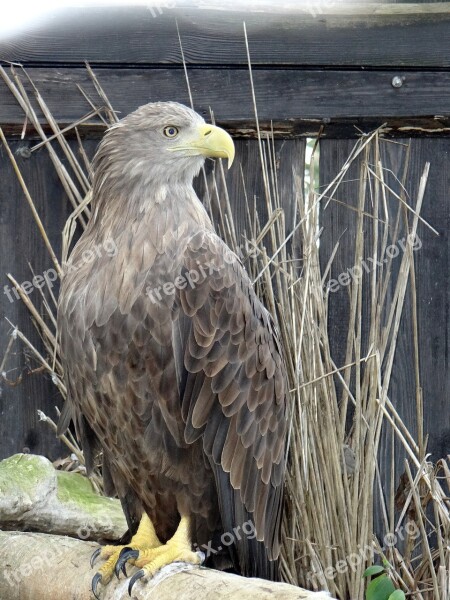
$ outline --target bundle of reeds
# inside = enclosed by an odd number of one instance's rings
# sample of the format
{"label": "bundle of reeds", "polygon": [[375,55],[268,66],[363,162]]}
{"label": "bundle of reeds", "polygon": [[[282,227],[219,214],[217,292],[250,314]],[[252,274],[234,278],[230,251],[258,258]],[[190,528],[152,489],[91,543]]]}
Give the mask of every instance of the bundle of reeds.
{"label": "bundle of reeds", "polygon": [[[384,181],[389,166],[380,162],[380,131],[360,138],[336,178],[319,192],[315,189],[316,151],[308,164],[310,185],[305,193],[301,176],[296,182],[296,198],[282,199],[278,186],[273,137],[258,130],[261,171],[268,219],[261,223],[249,199],[246,209],[247,217],[243,261],[265,303],[276,319],[284,345],[291,390],[291,421],[281,564],[285,581],[312,589],[327,590],[340,599],[364,598],[364,570],[380,556],[394,585],[412,598],[450,600],[450,524],[449,505],[450,467],[444,458],[434,465],[427,460],[423,430],[423,406],[420,392],[416,398],[417,440],[403,423],[389,394],[399,330],[406,294],[416,297],[413,247],[406,244],[399,269],[394,269],[386,252],[388,244],[397,243],[401,222],[412,239],[416,233],[429,166],[423,172],[417,197],[412,206],[404,193],[406,182],[398,182],[397,192]],[[100,99],[98,108],[89,98],[93,112],[61,131],[36,88],[30,96],[23,83],[26,73],[12,66],[10,75],[0,67],[1,76],[24,110],[27,119],[40,135],[74,210],[64,230],[63,256],[59,260],[50,243],[4,135],[0,133],[57,272],[61,274],[76,227],[84,228],[89,215],[89,163],[77,128],[86,119],[97,115],[107,126],[117,118],[93,72],[88,68]],[[330,346],[328,315],[333,296],[326,291],[336,247],[326,264],[320,256],[320,214],[325,202],[333,201],[355,160],[361,165],[358,204],[354,213],[357,231],[353,269],[358,269],[367,254],[384,262],[385,267],[352,279],[348,289],[348,323],[344,364],[335,364]],[[42,310],[35,306],[11,274],[7,275],[29,310],[44,344],[42,353],[14,326],[6,353],[17,336],[26,345],[65,397],[55,320],[56,300],[51,289],[41,290]],[[375,492],[382,485],[377,460],[382,427],[387,427],[400,442],[406,454],[403,503],[400,510],[394,509],[395,486],[385,497]],[[205,181],[211,196],[219,190],[222,201],[213,205],[223,239],[242,255],[243,240],[237,238],[224,172],[220,164]],[[282,207],[288,202],[296,204],[296,222],[286,224]],[[364,239],[362,220],[370,217],[372,224],[370,248]],[[73,436],[63,439],[82,463],[82,452]],[[79,159],[65,138],[69,135],[78,137]],[[383,531],[374,532],[374,512],[382,515]],[[34,110],[35,102],[45,116],[48,127],[42,127]],[[418,347],[416,314],[413,310],[414,353]],[[386,546],[382,538],[397,533],[397,541]],[[398,203],[393,221],[386,202]],[[369,295],[370,310],[364,310],[363,295]],[[59,157],[61,151],[70,166],[70,173]],[[421,381],[416,359],[416,377]],[[53,426],[51,418],[42,416]]]}

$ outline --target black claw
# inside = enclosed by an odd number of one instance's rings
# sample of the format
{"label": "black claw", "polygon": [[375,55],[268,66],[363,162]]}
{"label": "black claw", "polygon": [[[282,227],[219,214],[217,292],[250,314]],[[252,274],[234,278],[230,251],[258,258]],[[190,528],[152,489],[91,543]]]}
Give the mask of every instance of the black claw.
{"label": "black claw", "polygon": [[99,595],[98,597],[97,591],[98,583],[101,581],[102,577],[100,573],[96,573],[93,578],[92,580],[91,587],[93,594],[97,600],[100,600]]}
{"label": "black claw", "polygon": [[132,589],[135,583],[140,579],[145,576],[145,570],[141,569],[135,573],[131,578],[129,582],[128,589],[128,593],[131,598]]}
{"label": "black claw", "polygon": [[119,578],[119,573],[121,570],[125,577],[127,577],[126,566],[126,562],[131,559],[136,559],[139,555],[139,551],[131,548],[132,547],[126,547],[121,550],[114,569],[116,577]]}
{"label": "black claw", "polygon": [[90,560],[90,564],[91,568],[93,568],[95,561],[101,552],[101,548],[97,548],[93,553]]}

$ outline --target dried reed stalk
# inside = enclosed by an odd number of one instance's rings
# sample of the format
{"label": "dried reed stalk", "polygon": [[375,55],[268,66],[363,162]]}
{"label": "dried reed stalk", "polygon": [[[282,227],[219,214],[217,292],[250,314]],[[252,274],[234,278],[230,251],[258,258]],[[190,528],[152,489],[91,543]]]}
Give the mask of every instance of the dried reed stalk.
{"label": "dried reed stalk", "polygon": [[[414,207],[406,194],[407,166],[396,191],[384,181],[389,165],[381,164],[379,130],[359,139],[338,175],[318,194],[314,188],[316,157],[314,152],[309,166],[311,185],[305,197],[302,177],[296,177],[296,198],[280,198],[273,135],[258,128],[258,142],[268,221],[261,224],[251,199],[247,199],[246,240],[237,239],[224,171],[220,165],[206,181],[206,207],[214,205],[221,235],[235,250],[250,249],[243,260],[261,296],[274,315],[286,352],[286,363],[292,392],[288,466],[281,566],[285,581],[305,587],[327,590],[340,599],[364,597],[363,571],[372,561],[371,550],[376,550],[389,561],[391,578],[414,599],[450,600],[449,502],[450,468],[444,457],[434,466],[426,458],[423,425],[423,404],[420,385],[414,256],[410,247],[404,253],[397,273],[385,251],[389,243],[397,243],[402,224],[413,235],[417,229],[429,165],[425,168]],[[341,202],[336,196],[355,160],[360,164],[358,204],[351,208],[357,221],[354,266],[360,265],[367,256],[386,261],[383,270],[373,269],[364,280],[356,277],[348,287],[348,321],[344,366],[334,364],[328,329],[329,304],[334,300],[325,290],[339,241],[324,267],[319,248],[321,211],[331,202]],[[74,211],[64,230],[62,266],[66,259],[76,226],[84,227],[89,214],[88,158],[82,150],[80,162],[64,137],[74,129],[81,147],[77,127],[91,116],[98,116],[106,123],[115,123],[116,115],[93,72],[88,68],[101,102],[98,108],[83,89],[93,112],[61,131],[39,92],[31,85],[34,103],[15,67],[10,76],[0,67],[0,74],[41,137],[65,189]],[[395,400],[388,397],[401,318],[407,292],[412,297],[418,438],[414,438],[395,409]],[[9,276],[31,314],[44,345],[45,357],[14,326],[1,364],[3,372],[14,339],[19,338],[26,344],[40,366],[49,373],[63,397],[65,393],[55,325],[55,301],[49,288],[43,295],[43,311],[34,305],[12,276]],[[381,485],[376,459],[383,425],[391,428],[392,437],[399,439],[409,459],[405,462],[407,484],[402,511],[395,510],[393,484],[386,505],[375,492]],[[409,536],[385,552],[372,527],[376,502],[380,503],[386,533],[398,533],[406,524],[415,524],[419,535]],[[291,228],[285,223],[283,208],[287,200],[296,204],[296,220]],[[54,134],[49,138],[36,117],[36,101]],[[363,219],[371,218],[371,247],[367,247],[363,234]],[[301,239],[302,257],[290,255],[291,241]],[[70,174],[52,147],[56,142],[71,167]],[[73,437],[65,440],[71,452],[83,456]],[[40,231],[51,258],[59,265],[44,231]],[[24,182],[23,189],[39,226],[39,219]],[[365,313],[363,299],[368,294],[369,310]],[[437,542],[431,546],[432,533]]]}

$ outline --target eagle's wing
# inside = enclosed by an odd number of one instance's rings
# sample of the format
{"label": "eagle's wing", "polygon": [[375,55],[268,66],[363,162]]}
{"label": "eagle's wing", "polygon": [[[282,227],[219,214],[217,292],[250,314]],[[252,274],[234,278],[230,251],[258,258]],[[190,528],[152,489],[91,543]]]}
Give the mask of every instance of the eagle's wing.
{"label": "eagle's wing", "polygon": [[[69,292],[63,290],[59,314],[62,346],[65,353],[69,398],[58,429],[61,433],[73,416],[89,465],[101,445],[93,431],[109,420],[107,431],[111,445],[118,434],[124,439],[145,434],[146,455],[157,456],[163,451],[183,470],[186,444],[202,438],[204,450],[215,476],[223,527],[235,540],[238,557],[232,556],[243,573],[273,578],[276,569],[266,559],[278,556],[278,537],[280,524],[286,436],[286,388],[284,364],[271,317],[255,295],[250,282],[238,259],[212,231],[202,231],[186,240],[186,227],[182,236],[147,253],[139,243],[116,243],[120,251],[114,261],[106,261],[97,271],[102,278],[92,277],[83,285],[83,270],[76,270]],[[106,471],[124,505],[131,531],[138,515],[137,500],[126,480],[116,471],[112,460]],[[168,287],[169,294],[156,303],[145,293],[145,285],[175,282],[176,294]],[[248,521],[255,526],[258,540],[249,535]],[[133,459],[126,454],[113,457],[118,463]],[[174,420],[181,400],[183,421]],[[148,406],[148,393],[161,400]],[[145,231],[149,244],[160,238]],[[246,523],[247,531],[233,531]],[[143,490],[142,498],[152,492]]]}
{"label": "eagle's wing", "polygon": [[[179,279],[178,316],[173,322],[173,347],[187,443],[202,437],[204,450],[214,470],[224,530],[234,536],[239,556],[240,569],[248,572],[262,569],[245,563],[261,560],[261,542],[266,547],[264,555],[274,559],[278,557],[287,428],[286,400],[287,392],[285,367],[272,318],[254,293],[250,280],[238,259],[213,232],[200,232],[192,237],[185,250],[183,276],[187,284]],[[257,531],[256,547],[244,534],[235,535],[232,530],[250,519]],[[257,556],[248,556],[256,551]]]}

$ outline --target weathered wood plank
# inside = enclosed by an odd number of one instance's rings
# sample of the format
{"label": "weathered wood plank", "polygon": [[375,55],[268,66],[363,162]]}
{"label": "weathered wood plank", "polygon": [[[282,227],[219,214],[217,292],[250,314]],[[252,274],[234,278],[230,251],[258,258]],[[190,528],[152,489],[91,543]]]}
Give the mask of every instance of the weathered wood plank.
{"label": "weathered wood plank", "polygon": [[[268,129],[272,123],[276,135],[280,137],[313,136],[322,130],[322,136],[354,136],[387,122],[386,133],[390,135],[450,135],[450,118],[447,113],[450,102],[450,72],[373,71],[345,71],[285,69],[255,69],[253,77],[260,121]],[[208,69],[190,68],[189,77],[196,110],[209,119],[211,106],[218,122],[229,127],[240,136],[255,136],[255,120],[249,75],[246,69]],[[123,116],[148,101],[173,100],[188,104],[189,98],[183,69],[106,68],[97,70],[97,76],[114,108]],[[95,102],[100,104],[86,69],[65,69],[29,68],[27,71],[57,120],[63,124],[69,124],[90,112],[91,107],[76,86],[81,86]],[[24,117],[22,110],[4,82],[0,81],[0,125],[12,133],[22,131]],[[79,128],[86,131],[98,129],[99,119],[83,123]],[[393,77],[401,77],[401,87],[397,88],[392,85]],[[30,85],[24,80],[24,85],[32,94]]]}
{"label": "weathered wood plank", "polygon": [[227,65],[247,63],[243,31],[245,19],[253,63],[257,65],[352,66],[450,67],[450,47],[442,41],[450,38],[450,18],[449,3],[443,3],[392,9],[371,5],[365,11],[347,4],[345,10],[327,10],[328,5],[336,7],[341,3],[312,2],[283,10],[282,4],[276,11],[260,10],[219,10],[181,6],[174,2],[161,1],[147,7],[69,8],[54,10],[45,17],[0,42],[0,59],[30,63],[42,62],[54,64],[81,63],[86,60],[93,63],[164,64],[181,64],[181,57],[176,20],[178,24],[187,64]]}
{"label": "weathered wood plank", "polygon": [[[29,314],[22,302],[16,298],[5,273],[11,273],[19,283],[32,280],[33,276],[28,263],[37,275],[53,267],[41,238],[3,145],[0,146],[0,170],[2,181],[0,188],[0,365],[9,340],[8,333],[12,330],[5,317],[18,326],[36,347],[42,352],[42,346]],[[13,387],[0,379],[0,399],[2,410],[0,429],[0,459],[18,452],[41,453],[52,459],[70,452],[61,445],[48,425],[39,421],[37,413],[38,408],[56,420],[55,405],[61,407],[62,402],[56,388],[47,375],[40,373],[31,374],[32,370],[39,366],[18,339],[14,344],[4,368],[8,380],[15,381],[22,375],[22,383]],[[11,147],[55,251],[60,256],[62,227],[70,212],[64,193],[45,149],[35,152],[30,157],[22,150],[29,149],[29,142],[11,142]],[[30,297],[41,310],[42,304],[38,289],[33,289]],[[57,294],[58,284],[55,280],[53,291]]]}
{"label": "weathered wood plank", "polygon": [[[448,312],[450,292],[450,210],[448,200],[450,185],[450,173],[448,167],[450,140],[405,140],[403,144],[385,143],[381,145],[381,162],[386,169],[385,176],[388,184],[396,188],[395,177],[401,179],[406,159],[406,144],[412,143],[407,179],[407,191],[414,206],[418,190],[418,184],[426,161],[432,161],[421,216],[440,232],[438,237],[421,223],[417,229],[422,246],[414,252],[416,278],[421,385],[423,389],[424,409],[424,433],[429,436],[428,448],[434,462],[450,452],[450,415],[448,405],[450,390],[450,376],[448,367],[450,331]],[[325,265],[338,239],[340,243],[330,277],[334,278],[354,265],[355,240],[357,219],[354,211],[347,207],[357,206],[360,161],[356,161],[347,174],[345,183],[340,186],[337,197],[343,204],[331,202],[322,217],[321,256]],[[415,438],[417,434],[411,294],[407,291],[397,346],[389,396],[400,416]],[[348,288],[340,287],[329,299],[329,327],[332,352],[339,367],[345,364],[345,347],[347,336],[349,307]],[[339,171],[354,145],[351,141],[324,140],[321,145],[321,184],[327,184]],[[405,451],[397,438],[393,449],[390,427],[384,429],[380,450],[380,472],[384,490],[389,490],[391,461],[394,452],[395,464],[395,486],[404,470]],[[366,257],[371,256],[372,232],[371,220],[367,218],[363,222]],[[368,318],[362,321],[363,337],[367,340],[370,294],[367,284],[363,295],[364,309]],[[392,235],[398,201],[391,195],[388,201]],[[392,261],[393,270],[398,271],[401,256]],[[382,524],[381,514],[377,511],[376,522]],[[392,298],[392,281],[386,296]],[[405,235],[405,230],[400,228],[399,239]],[[366,342],[362,352],[369,351]]]}
{"label": "weathered wood plank", "polygon": [[[422,248],[415,253],[417,290],[421,382],[424,400],[424,432],[429,435],[428,450],[435,460],[450,453],[450,411],[449,407],[450,387],[450,371],[449,367],[450,347],[450,320],[449,315],[450,291],[450,207],[448,194],[450,189],[450,142],[446,140],[423,140],[412,140],[412,148],[410,168],[411,193],[413,198],[417,196],[419,177],[427,160],[431,165],[422,216],[436,228],[439,233],[439,237],[422,225],[419,230]],[[393,384],[400,393],[403,385],[402,378],[398,381],[394,379]],[[401,373],[401,366],[396,372]]]}

